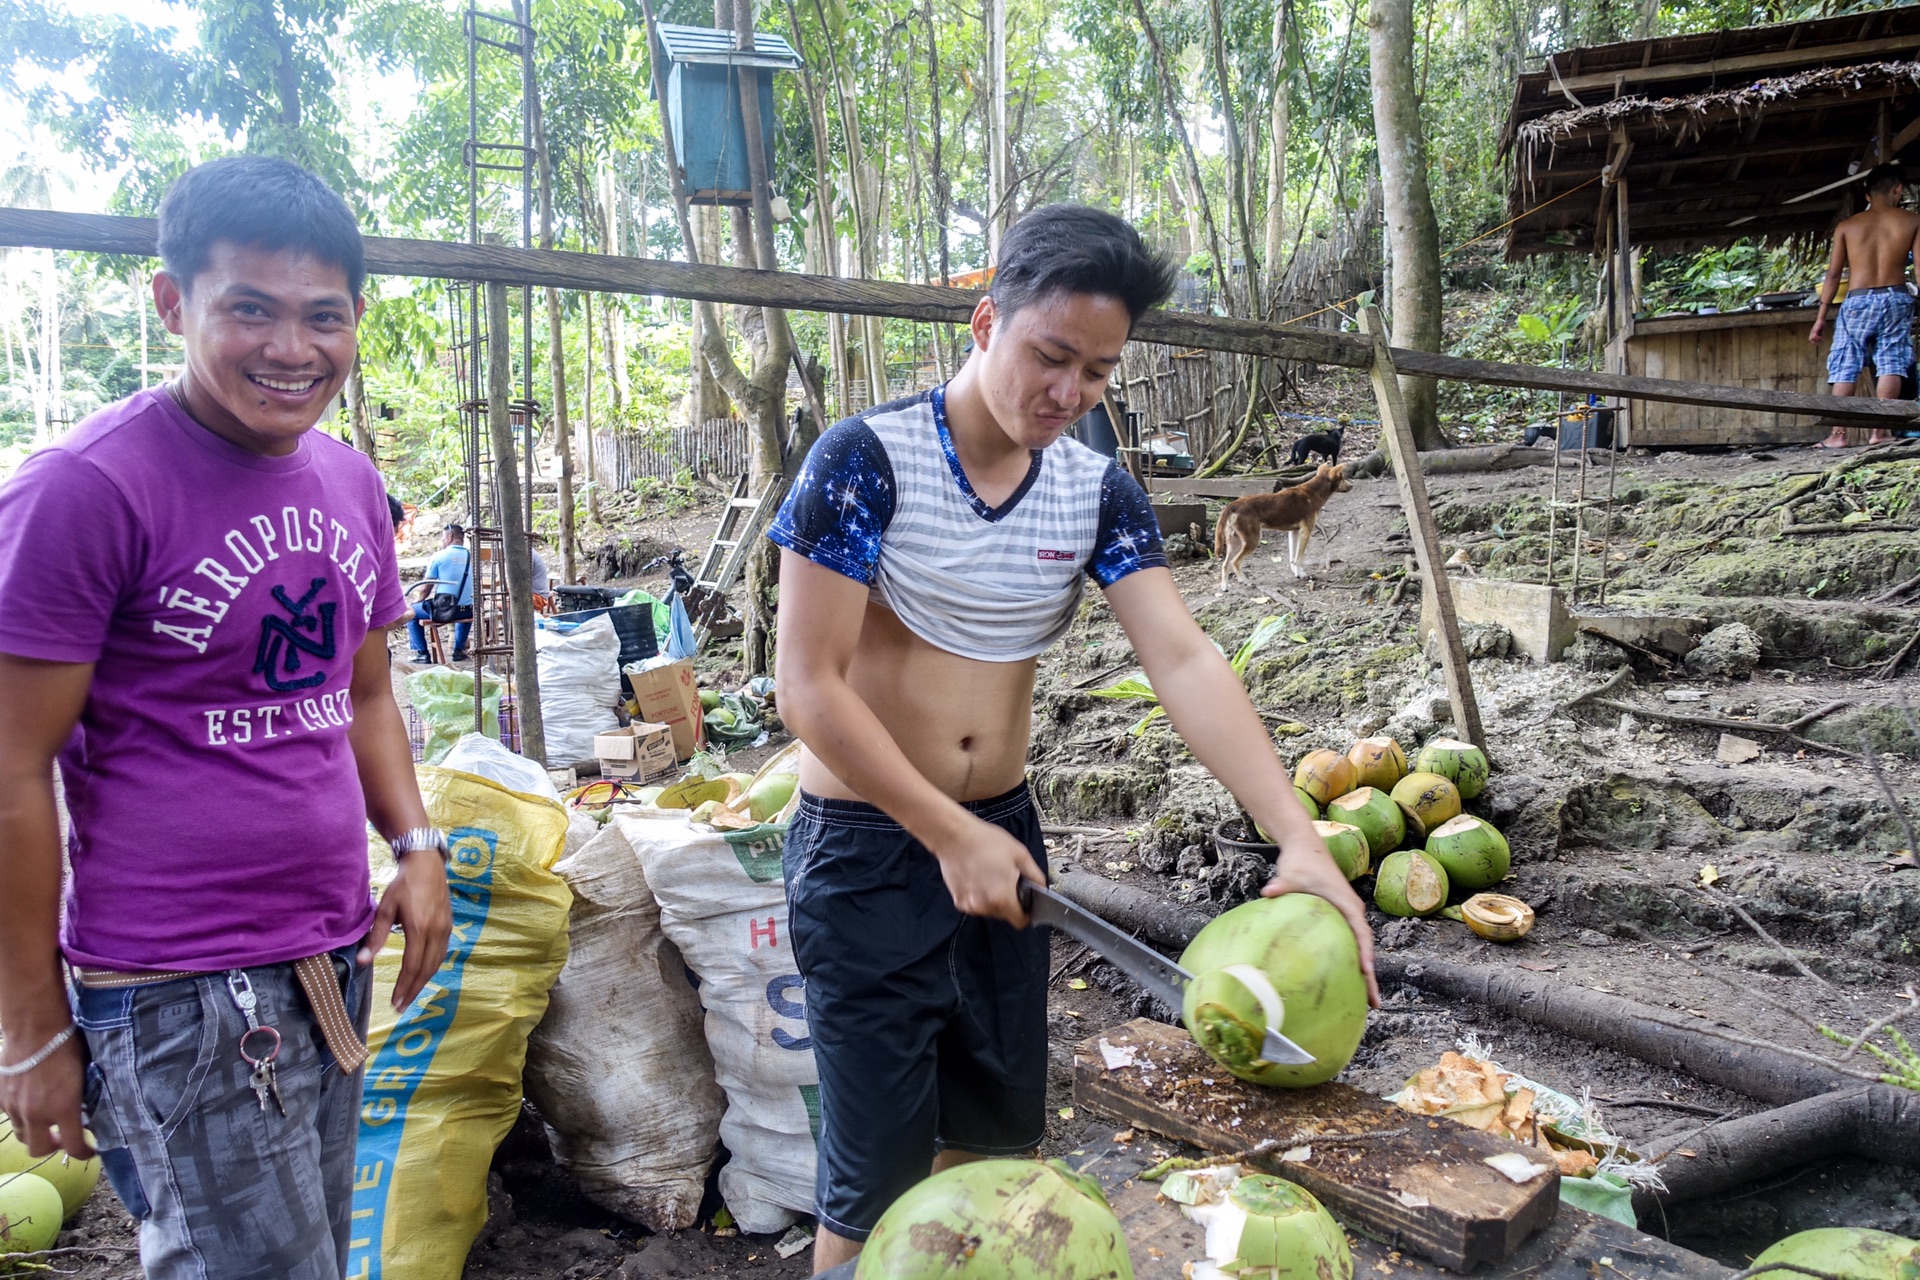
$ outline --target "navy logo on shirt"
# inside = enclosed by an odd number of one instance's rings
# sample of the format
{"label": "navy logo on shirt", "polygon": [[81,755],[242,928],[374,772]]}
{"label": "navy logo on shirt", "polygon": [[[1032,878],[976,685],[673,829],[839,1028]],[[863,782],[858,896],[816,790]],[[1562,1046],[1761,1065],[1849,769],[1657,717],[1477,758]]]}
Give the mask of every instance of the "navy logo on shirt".
{"label": "navy logo on shirt", "polygon": [[271,615],[263,619],[252,673],[263,676],[268,687],[277,692],[289,692],[318,686],[328,678],[325,670],[299,677],[304,655],[323,661],[336,657],[335,618],[336,602],[319,603],[316,612],[309,612],[315,598],[326,584],[325,578],[313,578],[306,593],[297,600],[291,599],[282,586],[274,586],[271,594],[291,619]]}

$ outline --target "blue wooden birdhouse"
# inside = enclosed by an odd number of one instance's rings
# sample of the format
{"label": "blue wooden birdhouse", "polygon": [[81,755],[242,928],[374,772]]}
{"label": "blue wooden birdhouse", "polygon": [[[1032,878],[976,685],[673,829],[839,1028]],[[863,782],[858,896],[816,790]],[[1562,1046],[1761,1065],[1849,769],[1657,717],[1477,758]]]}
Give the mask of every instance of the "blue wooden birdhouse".
{"label": "blue wooden birdhouse", "polygon": [[715,205],[750,205],[751,189],[745,130],[736,76],[751,76],[757,90],[764,151],[771,172],[774,149],[773,72],[797,70],[803,63],[790,44],[778,35],[756,32],[753,52],[737,50],[734,31],[663,23],[656,26],[667,73],[668,112],[675,148],[691,203]]}

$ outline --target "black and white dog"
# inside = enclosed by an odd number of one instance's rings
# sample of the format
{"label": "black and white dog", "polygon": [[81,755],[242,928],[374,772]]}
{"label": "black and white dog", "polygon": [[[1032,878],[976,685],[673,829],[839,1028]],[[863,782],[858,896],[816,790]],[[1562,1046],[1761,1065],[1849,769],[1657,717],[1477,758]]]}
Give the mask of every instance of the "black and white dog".
{"label": "black and white dog", "polygon": [[1337,426],[1331,431],[1306,435],[1292,444],[1289,460],[1289,466],[1302,465],[1310,455],[1319,455],[1329,462],[1336,462],[1342,447],[1345,427]]}

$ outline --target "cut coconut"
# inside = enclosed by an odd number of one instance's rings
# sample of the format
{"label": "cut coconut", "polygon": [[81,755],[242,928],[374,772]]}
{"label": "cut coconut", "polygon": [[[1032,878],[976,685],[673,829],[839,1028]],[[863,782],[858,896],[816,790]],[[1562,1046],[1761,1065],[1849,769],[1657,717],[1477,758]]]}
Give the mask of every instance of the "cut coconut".
{"label": "cut coconut", "polygon": [[1511,858],[1509,846],[1503,835],[1491,824],[1473,815],[1459,814],[1431,831],[1425,843],[1425,851],[1444,866],[1453,888],[1470,891],[1487,889],[1505,879],[1510,869]]}
{"label": "cut coconut", "polygon": [[[1358,1046],[1368,1014],[1367,992],[1352,928],[1332,905],[1316,895],[1295,893],[1269,899],[1256,899],[1229,910],[1206,925],[1182,955],[1179,963],[1196,978],[1187,985],[1182,1017],[1198,1043],[1234,1075],[1259,1084],[1298,1087],[1323,1083],[1340,1073]],[[1299,1065],[1274,1064],[1259,1057],[1269,1008],[1277,999],[1285,1018],[1276,1029],[1314,1056],[1315,1062]],[[1247,981],[1247,968],[1265,976],[1267,984]]]}
{"label": "cut coconut", "polygon": [[1368,873],[1371,864],[1370,842],[1362,829],[1344,822],[1316,820],[1313,824],[1336,864],[1350,882]]}
{"label": "cut coconut", "polygon": [[1426,772],[1415,772],[1409,774],[1392,788],[1391,795],[1411,819],[1417,819],[1421,832],[1429,832],[1461,813],[1461,796],[1452,781],[1437,774]]}
{"label": "cut coconut", "polygon": [[1536,917],[1533,909],[1521,900],[1507,895],[1480,893],[1474,895],[1460,906],[1461,920],[1477,935],[1496,942],[1514,941],[1525,936],[1533,926]]}
{"label": "cut coconut", "polygon": [[1415,770],[1438,774],[1454,782],[1463,799],[1472,799],[1484,792],[1491,766],[1483,750],[1471,743],[1443,737],[1431,740],[1420,750],[1413,766]]}
{"label": "cut coconut", "polygon": [[1240,1178],[1226,1194],[1225,1202],[1206,1217],[1206,1253],[1228,1276],[1299,1278],[1303,1280],[1350,1280],[1354,1275],[1350,1250],[1343,1231],[1323,1206],[1303,1188],[1271,1175],[1255,1174]]}
{"label": "cut coconut", "polygon": [[1321,749],[1307,753],[1296,766],[1294,778],[1295,786],[1305,791],[1322,807],[1353,788],[1354,768],[1345,756],[1330,750]]}
{"label": "cut coconut", "polygon": [[1388,792],[1372,786],[1364,786],[1335,799],[1328,808],[1328,819],[1359,828],[1365,834],[1371,855],[1377,859],[1400,847],[1405,837],[1406,826],[1404,813]]}
{"label": "cut coconut", "polygon": [[1348,757],[1355,769],[1355,787],[1369,786],[1388,792],[1408,771],[1408,761],[1405,751],[1397,741],[1390,737],[1369,737],[1356,742],[1349,750]]}
{"label": "cut coconut", "polygon": [[1421,917],[1433,914],[1444,905],[1449,891],[1447,873],[1436,860],[1419,850],[1403,850],[1390,855],[1381,863],[1376,876],[1375,903],[1388,914],[1401,917]]}

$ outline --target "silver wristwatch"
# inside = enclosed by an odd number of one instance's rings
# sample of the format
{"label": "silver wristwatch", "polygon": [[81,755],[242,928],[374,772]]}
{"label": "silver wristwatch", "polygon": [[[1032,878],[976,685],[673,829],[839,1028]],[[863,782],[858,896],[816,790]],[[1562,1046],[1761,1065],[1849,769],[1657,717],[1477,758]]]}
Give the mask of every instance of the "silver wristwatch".
{"label": "silver wristwatch", "polygon": [[390,840],[390,848],[397,863],[412,852],[429,849],[436,851],[444,863],[450,861],[450,848],[447,833],[436,827],[429,826],[410,829]]}

